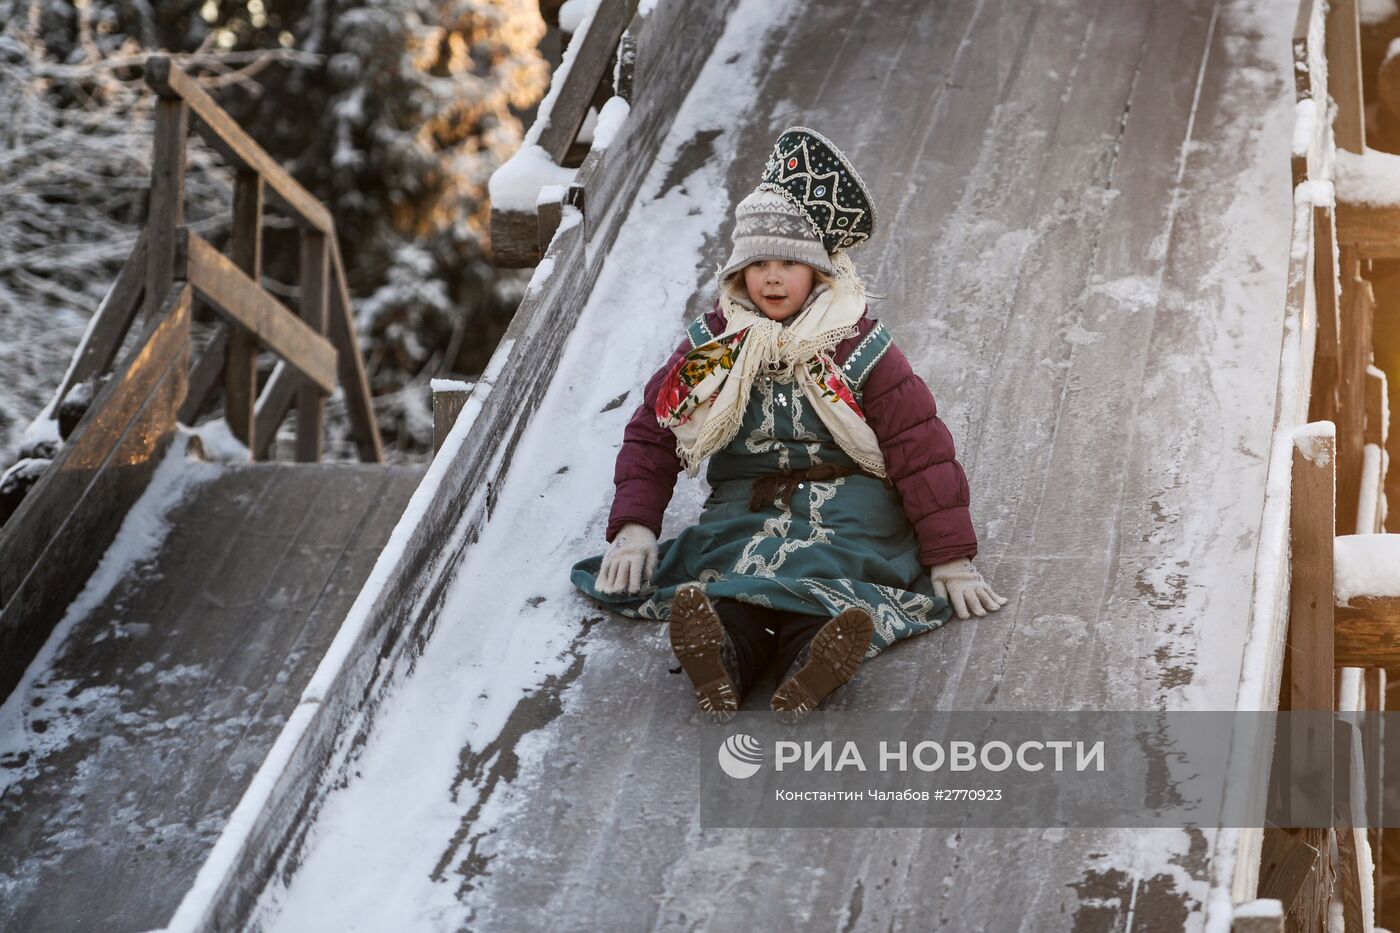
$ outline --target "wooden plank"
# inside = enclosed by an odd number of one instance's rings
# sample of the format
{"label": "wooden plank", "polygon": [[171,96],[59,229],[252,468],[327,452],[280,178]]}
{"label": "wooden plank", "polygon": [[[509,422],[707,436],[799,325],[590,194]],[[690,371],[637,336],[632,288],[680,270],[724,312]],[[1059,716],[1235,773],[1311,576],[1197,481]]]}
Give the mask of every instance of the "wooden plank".
{"label": "wooden plank", "polygon": [[252,139],[197,83],[167,57],[156,55],[147,59],[145,77],[147,84],[164,99],[183,101],[198,119],[194,128],[214,148],[237,168],[260,175],[268,187],[267,195],[293,217],[328,235],[333,234],[334,224],[330,212]]}
{"label": "wooden plank", "polygon": [[1355,248],[1357,256],[1362,259],[1400,259],[1400,206],[1387,206],[1339,201],[1337,208],[1337,236],[1340,244]]}
{"label": "wooden plank", "polygon": [[8,695],[102,557],[129,508],[143,492],[172,434],[188,368],[190,289],[181,286],[153,316],[140,345],[98,395],[45,474],[0,531],[0,691],[0,696]]}
{"label": "wooden plank", "polygon": [[311,328],[194,232],[187,230],[187,273],[190,282],[200,294],[221,312],[249,329],[263,345],[275,352],[327,394],[334,389],[336,374],[336,351],[329,341]]}
{"label": "wooden plank", "polygon": [[[225,417],[234,436],[251,449],[254,445],[255,419],[254,415],[257,393],[257,342],[253,334],[239,324],[228,322],[224,371]],[[263,206],[263,181],[255,173],[243,171],[238,173],[235,183],[230,251],[232,262],[255,282],[261,282],[262,256],[261,226]]]}
{"label": "wooden plank", "polygon": [[1308,419],[1314,421],[1333,420],[1337,418],[1340,371],[1340,353],[1341,329],[1336,266],[1334,262],[1334,235],[1333,212],[1329,207],[1314,207],[1314,276],[1317,316],[1316,354]]}
{"label": "wooden plank", "polygon": [[491,212],[490,231],[490,257],[492,264],[499,268],[525,268],[537,265],[541,255],[539,237],[539,220],[534,212],[501,210],[493,207]]}
{"label": "wooden plank", "polygon": [[141,306],[146,272],[145,245],[147,232],[143,228],[132,250],[91,320],[74,355],[74,359],[55,397],[61,402],[74,385],[107,372],[111,367]]}
{"label": "wooden plank", "polygon": [[183,222],[185,159],[185,143],[188,126],[188,109],[182,101],[162,99],[156,102],[151,182],[146,225],[146,263],[144,287],[144,311],[147,318],[157,313],[168,295],[175,278],[178,232]]}
{"label": "wooden plank", "polygon": [[217,396],[225,366],[225,357],[229,328],[221,326],[190,370],[186,396],[179,413],[179,419],[182,424],[193,425],[210,406]]}
{"label": "wooden plank", "polygon": [[330,318],[329,323],[331,339],[338,350],[337,365],[352,435],[362,462],[384,462],[383,447],[373,406],[373,401],[357,338],[357,329],[342,256],[337,238],[331,239],[330,258],[332,269]]}
{"label": "wooden plank", "polygon": [[[327,238],[319,232],[307,230],[302,232],[300,271],[300,311],[303,322],[319,336],[325,334],[328,293],[328,271]],[[297,390],[297,421],[296,458],[303,462],[316,462],[321,459],[324,433],[324,410],[327,391],[305,379]]]}
{"label": "wooden plank", "polygon": [[1335,537],[1334,493],[1335,485],[1335,439],[1322,429],[1308,435],[1308,426],[1299,429],[1292,456],[1292,505],[1290,521],[1290,549],[1293,565],[1290,604],[1289,642],[1293,650],[1289,709],[1295,711],[1335,709],[1334,658],[1333,541]]}
{"label": "wooden plank", "polygon": [[284,361],[278,361],[257,402],[256,411],[255,445],[251,452],[254,460],[265,460],[276,437],[277,431],[294,401],[299,378],[295,371]]}
{"label": "wooden plank", "polygon": [[1266,827],[1262,852],[1258,897],[1280,900],[1291,923],[1287,927],[1292,930],[1323,930],[1318,921],[1326,916],[1327,893],[1331,880],[1330,860],[1327,856],[1328,829],[1309,829],[1298,832],[1291,832],[1275,827]]}
{"label": "wooden plank", "polygon": [[1326,51],[1328,66],[1328,91],[1336,103],[1337,111],[1333,123],[1336,145],[1340,149],[1359,154],[1363,152],[1365,139],[1361,65],[1358,0],[1328,0],[1326,12]]}
{"label": "wooden plank", "polygon": [[1360,596],[1335,607],[1335,663],[1340,666],[1373,667],[1400,667],[1400,596]]}
{"label": "wooden plank", "polygon": [[547,113],[540,114],[538,119],[546,121],[537,138],[538,143],[558,164],[562,165],[571,145],[577,137],[598,86],[607,76],[623,32],[636,10],[638,0],[601,0],[589,27],[584,35],[573,40],[582,43],[574,57],[564,82]]}

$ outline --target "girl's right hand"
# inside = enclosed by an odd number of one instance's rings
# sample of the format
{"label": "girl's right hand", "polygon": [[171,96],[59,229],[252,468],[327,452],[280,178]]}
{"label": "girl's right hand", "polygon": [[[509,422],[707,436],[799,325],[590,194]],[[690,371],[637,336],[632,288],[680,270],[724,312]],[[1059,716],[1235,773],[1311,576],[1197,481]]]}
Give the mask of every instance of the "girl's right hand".
{"label": "girl's right hand", "polygon": [[618,531],[603,559],[596,581],[595,587],[598,592],[610,594],[621,592],[624,588],[630,593],[636,593],[649,582],[657,563],[658,551],[656,535],[646,526],[635,523],[627,523]]}

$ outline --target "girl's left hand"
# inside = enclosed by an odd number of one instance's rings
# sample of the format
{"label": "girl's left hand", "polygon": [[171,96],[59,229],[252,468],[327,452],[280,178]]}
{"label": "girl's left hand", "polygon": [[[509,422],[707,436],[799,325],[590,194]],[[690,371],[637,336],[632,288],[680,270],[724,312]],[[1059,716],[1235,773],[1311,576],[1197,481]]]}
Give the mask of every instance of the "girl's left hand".
{"label": "girl's left hand", "polygon": [[996,611],[1009,600],[996,594],[984,580],[968,558],[936,565],[929,571],[936,595],[948,601],[960,619],[968,619],[970,612],[982,617],[989,611]]}

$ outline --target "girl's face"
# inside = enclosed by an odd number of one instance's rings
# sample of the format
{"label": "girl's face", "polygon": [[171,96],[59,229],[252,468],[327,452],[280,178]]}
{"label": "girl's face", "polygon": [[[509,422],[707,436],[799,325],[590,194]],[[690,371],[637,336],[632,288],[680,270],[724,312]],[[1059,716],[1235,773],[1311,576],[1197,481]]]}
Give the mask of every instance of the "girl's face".
{"label": "girl's face", "polygon": [[777,321],[783,321],[794,315],[802,307],[812,290],[814,281],[814,270],[804,263],[790,260],[776,260],[770,259],[750,263],[743,271],[745,285],[750,299],[767,318]]}

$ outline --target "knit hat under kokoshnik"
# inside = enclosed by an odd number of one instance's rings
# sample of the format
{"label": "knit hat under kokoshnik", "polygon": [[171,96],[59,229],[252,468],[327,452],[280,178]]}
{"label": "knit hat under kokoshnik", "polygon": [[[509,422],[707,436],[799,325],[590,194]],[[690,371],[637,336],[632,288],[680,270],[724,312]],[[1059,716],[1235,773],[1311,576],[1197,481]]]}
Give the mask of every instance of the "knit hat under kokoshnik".
{"label": "knit hat under kokoshnik", "polygon": [[735,208],[734,249],[719,275],[721,281],[753,262],[769,259],[800,261],[828,275],[836,273],[830,255],[869,239],[874,230],[875,212],[869,190],[841,151],[822,135],[802,126],[788,128],[779,136],[758,187]]}

